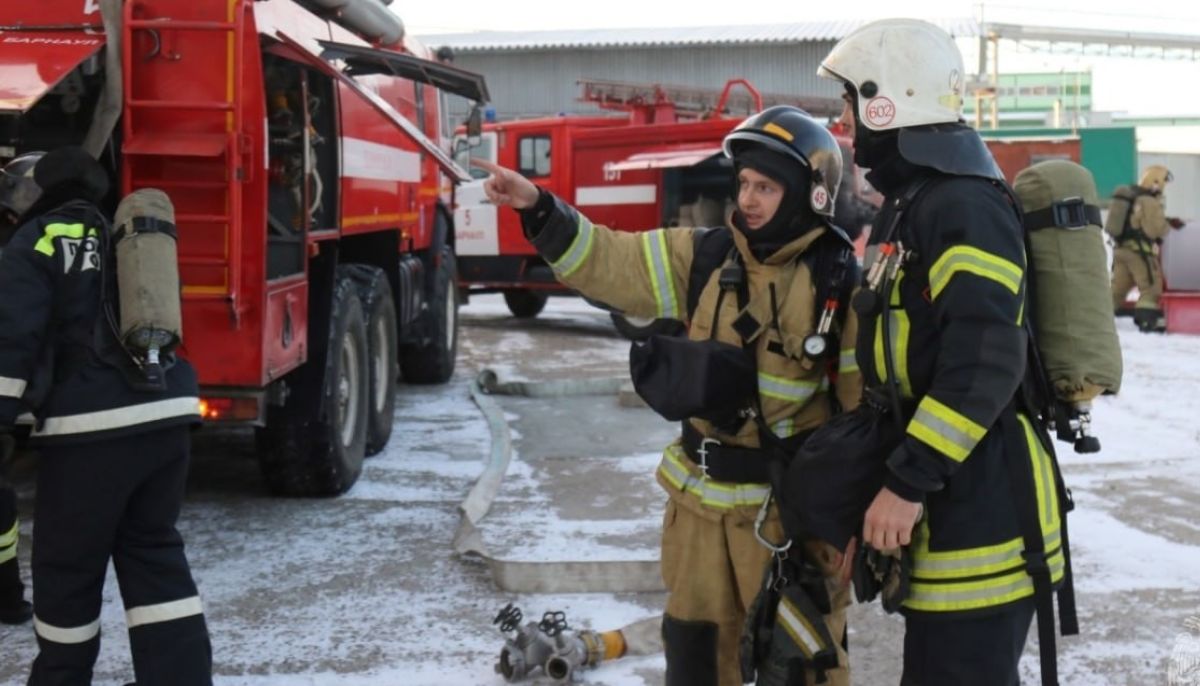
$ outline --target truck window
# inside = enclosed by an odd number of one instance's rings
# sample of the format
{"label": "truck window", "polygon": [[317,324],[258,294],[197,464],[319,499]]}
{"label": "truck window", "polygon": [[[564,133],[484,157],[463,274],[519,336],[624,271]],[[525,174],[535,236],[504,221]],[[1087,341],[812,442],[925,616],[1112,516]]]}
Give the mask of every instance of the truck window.
{"label": "truck window", "polygon": [[486,171],[473,165],[469,166],[471,158],[476,158],[496,162],[496,134],[492,132],[485,132],[481,137],[479,145],[473,148],[469,147],[465,136],[456,134],[452,142],[455,161],[460,167],[468,170],[473,179],[486,179],[490,174]]}
{"label": "truck window", "polygon": [[545,177],[551,174],[551,140],[549,136],[532,136],[523,138],[519,141],[519,159],[518,172],[527,177]]}

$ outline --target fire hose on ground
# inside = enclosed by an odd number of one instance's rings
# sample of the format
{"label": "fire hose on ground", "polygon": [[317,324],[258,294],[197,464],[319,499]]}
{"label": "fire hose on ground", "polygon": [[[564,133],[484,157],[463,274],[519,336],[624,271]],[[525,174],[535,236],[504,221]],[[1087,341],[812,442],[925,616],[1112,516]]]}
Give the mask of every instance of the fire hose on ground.
{"label": "fire hose on ground", "polygon": [[[471,383],[471,396],[488,423],[491,440],[490,452],[483,472],[460,505],[460,519],[453,542],[455,553],[484,560],[498,588],[509,593],[604,593],[664,591],[659,560],[613,561],[523,561],[504,559],[489,552],[478,525],[486,517],[498,493],[512,457],[512,438],[505,416],[494,396],[518,396],[532,398],[555,398],[586,395],[617,395],[628,381],[618,378],[533,382],[519,381],[501,382],[494,371],[485,369]],[[510,604],[493,620],[508,637],[495,669],[508,681],[520,681],[540,667],[552,680],[563,682],[577,678],[580,669],[625,655],[648,655],[661,652],[661,617],[647,618],[612,632],[572,631],[562,613],[547,612],[541,621],[521,625],[522,613]]]}

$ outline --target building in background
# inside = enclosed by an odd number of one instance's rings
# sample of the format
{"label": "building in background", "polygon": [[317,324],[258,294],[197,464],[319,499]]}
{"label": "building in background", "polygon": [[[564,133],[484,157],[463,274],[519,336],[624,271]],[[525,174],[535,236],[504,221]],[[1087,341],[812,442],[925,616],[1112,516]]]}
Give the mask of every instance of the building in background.
{"label": "building in background", "polygon": [[[865,22],[861,21],[827,21],[804,23],[746,26],[540,31],[496,31],[420,36],[421,41],[435,49],[445,46],[453,49],[455,66],[483,74],[488,81],[497,120],[567,114],[596,114],[596,105],[579,101],[582,79],[720,90],[727,79],[746,78],[765,94],[808,97],[832,101],[840,97],[841,89],[836,83],[816,76],[818,64],[838,40]],[[965,19],[938,22],[955,36],[972,38],[979,30],[976,22]],[[466,103],[453,103],[451,116],[464,114]]]}

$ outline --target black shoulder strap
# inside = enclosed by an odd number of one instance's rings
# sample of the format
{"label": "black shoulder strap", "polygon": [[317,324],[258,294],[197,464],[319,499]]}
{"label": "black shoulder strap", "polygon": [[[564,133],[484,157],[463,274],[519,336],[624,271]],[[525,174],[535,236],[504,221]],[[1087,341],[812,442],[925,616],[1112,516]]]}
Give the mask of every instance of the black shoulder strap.
{"label": "black shoulder strap", "polygon": [[721,267],[734,244],[731,230],[727,227],[712,227],[693,230],[693,252],[691,268],[689,273],[687,299],[687,315],[690,320],[698,304],[700,297],[712,274]]}

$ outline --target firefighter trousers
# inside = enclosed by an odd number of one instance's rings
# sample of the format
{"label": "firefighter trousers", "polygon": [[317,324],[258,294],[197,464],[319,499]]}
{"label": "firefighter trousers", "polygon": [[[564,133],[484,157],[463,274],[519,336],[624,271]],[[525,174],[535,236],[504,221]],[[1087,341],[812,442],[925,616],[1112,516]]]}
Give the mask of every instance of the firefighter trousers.
{"label": "firefighter trousers", "polygon": [[28,682],[31,686],[89,685],[99,648],[102,593],[108,563],[111,558],[126,610],[126,621],[137,685],[211,685],[211,646],[201,605],[176,524],[182,502],[189,459],[189,427],[178,426],[79,445],[43,447],[38,467],[32,562],[35,627],[39,649]]}
{"label": "firefighter trousers", "polygon": [[1027,598],[1003,607],[997,612],[979,616],[907,616],[904,643],[904,662],[901,686],[1020,686],[1018,666],[1035,611],[1034,598]]}
{"label": "firefighter trousers", "polygon": [[1139,298],[1136,305],[1137,309],[1158,310],[1164,285],[1158,255],[1144,253],[1125,247],[1116,247],[1113,252],[1112,292],[1114,311],[1122,309],[1130,290],[1136,285],[1139,292]]}
{"label": "firefighter trousers", "polygon": [[[17,612],[24,601],[24,586],[20,578],[17,548],[19,538],[16,493],[4,480],[4,476],[0,473],[0,617]],[[5,468],[0,464],[0,470]]]}
{"label": "firefighter trousers", "polygon": [[[694,493],[672,493],[665,511],[662,546],[662,567],[668,598],[662,627],[667,666],[665,686],[740,686],[739,643],[749,608],[761,588],[764,572],[772,554],[754,536],[754,519],[759,506],[738,507],[723,511],[702,506]],[[839,668],[827,672],[827,686],[849,686],[849,660],[841,644],[846,634],[845,608],[849,603],[848,588],[832,591],[833,612],[824,620],[838,646]],[[763,527],[763,536],[771,542],[784,539],[778,517],[773,511]],[[832,568],[832,559],[818,560],[822,567]],[[815,676],[810,672],[806,677],[806,684],[815,684]]]}

